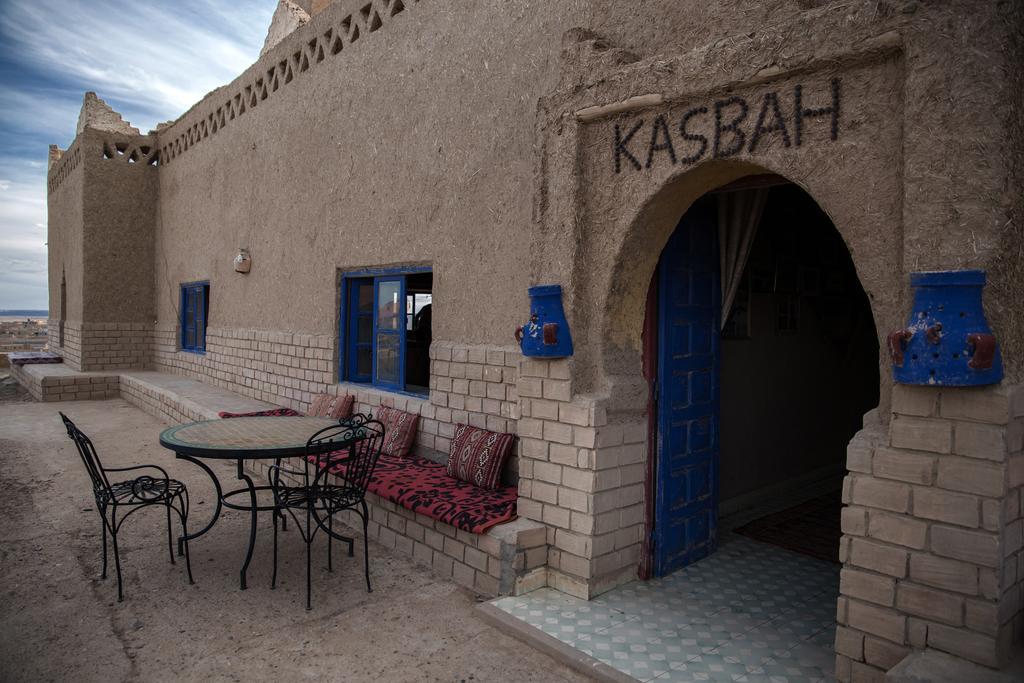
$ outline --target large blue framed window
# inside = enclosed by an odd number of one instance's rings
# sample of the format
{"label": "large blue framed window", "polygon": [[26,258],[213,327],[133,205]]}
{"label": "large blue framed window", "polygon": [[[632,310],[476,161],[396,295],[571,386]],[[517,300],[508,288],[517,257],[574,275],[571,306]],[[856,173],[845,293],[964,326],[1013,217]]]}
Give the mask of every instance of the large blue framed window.
{"label": "large blue framed window", "polygon": [[352,382],[367,383],[389,390],[426,395],[429,391],[429,348],[432,337],[432,272],[427,268],[416,268],[403,271],[369,271],[345,274],[342,281],[342,295],[341,328],[343,357],[340,379]]}
{"label": "large blue framed window", "polygon": [[209,308],[209,282],[195,282],[181,285],[181,319],[180,323],[181,335],[181,350],[191,352],[204,353],[206,349],[206,332]]}

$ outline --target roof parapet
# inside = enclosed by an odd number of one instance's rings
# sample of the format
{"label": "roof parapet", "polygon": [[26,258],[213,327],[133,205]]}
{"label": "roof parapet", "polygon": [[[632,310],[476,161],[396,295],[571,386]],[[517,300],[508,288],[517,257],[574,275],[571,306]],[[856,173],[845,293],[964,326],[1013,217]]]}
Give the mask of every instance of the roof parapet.
{"label": "roof parapet", "polygon": [[60,149],[56,144],[49,144],[47,170],[49,171],[55,163],[59,162],[63,155],[64,151]]}
{"label": "roof parapet", "polygon": [[123,119],[122,115],[113,110],[108,104],[98,97],[95,92],[90,91],[85,93],[76,129],[76,135],[80,135],[86,127],[102,131],[131,135],[140,135],[140,131]]}
{"label": "roof parapet", "polygon": [[[309,22],[311,18],[310,11],[311,7],[304,8],[291,0],[279,0],[278,5],[273,15],[263,47],[260,52],[260,58],[295,30]],[[305,4],[310,5],[309,0]]]}

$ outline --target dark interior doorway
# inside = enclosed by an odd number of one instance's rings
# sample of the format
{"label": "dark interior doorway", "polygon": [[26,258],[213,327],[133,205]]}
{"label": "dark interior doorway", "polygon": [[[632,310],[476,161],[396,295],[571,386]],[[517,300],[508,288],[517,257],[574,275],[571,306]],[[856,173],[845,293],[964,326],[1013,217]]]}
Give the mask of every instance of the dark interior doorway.
{"label": "dark interior doorway", "polygon": [[[870,306],[842,237],[816,202],[799,187],[772,176],[734,298],[716,339],[716,362],[707,365],[717,374],[714,414],[711,466],[666,469],[666,463],[691,454],[693,425],[670,424],[661,405],[651,411],[658,424],[652,424],[651,548],[641,574],[667,573],[655,544],[667,541],[700,545],[702,529],[708,528],[707,550],[713,552],[717,532],[734,530],[749,537],[835,562],[840,534],[841,489],[847,442],[861,428],[863,415],[878,404],[879,386],[877,337]],[[655,382],[652,396],[679,401],[669,389],[675,381],[671,367],[680,363],[686,351],[663,345],[680,343],[664,332],[671,328],[664,315],[679,315],[666,305],[666,290],[679,288],[666,273],[680,266],[667,260],[678,259],[680,251],[667,249],[651,286],[659,290],[649,298],[645,353],[648,376]],[[727,200],[729,188],[701,199],[682,219],[678,230],[692,230],[698,218],[692,211],[707,213],[708,202]],[[719,530],[719,517],[742,521]],[[686,548],[674,552],[698,559],[707,552],[692,553]],[[693,509],[702,507],[704,516],[697,525]],[[667,533],[672,526],[686,533]],[[681,400],[697,400],[692,392]]]}

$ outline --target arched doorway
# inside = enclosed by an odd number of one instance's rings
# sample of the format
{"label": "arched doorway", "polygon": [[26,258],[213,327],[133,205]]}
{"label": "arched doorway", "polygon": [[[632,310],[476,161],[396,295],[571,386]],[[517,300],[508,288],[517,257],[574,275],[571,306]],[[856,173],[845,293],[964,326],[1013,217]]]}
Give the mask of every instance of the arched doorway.
{"label": "arched doorway", "polygon": [[712,554],[724,538],[740,536],[833,563],[837,562],[845,446],[861,426],[862,415],[879,404],[878,345],[870,304],[859,282],[848,249],[829,218],[806,192],[779,176],[750,177],[703,195],[686,211],[664,249],[651,284],[645,328],[645,371],[651,384],[648,548],[644,574],[663,576]]}

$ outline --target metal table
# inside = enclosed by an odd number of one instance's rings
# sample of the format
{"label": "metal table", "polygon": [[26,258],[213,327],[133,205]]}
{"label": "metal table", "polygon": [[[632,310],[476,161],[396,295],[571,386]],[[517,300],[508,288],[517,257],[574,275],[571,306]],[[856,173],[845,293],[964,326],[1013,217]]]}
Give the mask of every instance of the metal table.
{"label": "metal table", "polygon": [[[216,490],[217,502],[212,518],[200,531],[179,538],[178,551],[180,556],[185,538],[190,541],[208,532],[218,520],[223,507],[251,512],[251,521],[249,543],[244,563],[240,572],[241,589],[247,589],[246,575],[253,553],[259,512],[271,511],[277,514],[275,505],[259,506],[256,492],[263,490],[271,490],[271,486],[256,486],[244,470],[244,462],[248,460],[268,459],[272,460],[305,456],[308,438],[319,430],[338,424],[338,420],[322,417],[262,416],[203,421],[177,425],[162,431],[159,441],[162,446],[175,452],[177,458],[188,461],[198,466],[210,477]],[[216,474],[200,458],[237,461],[237,479],[245,482],[247,486],[224,493]],[[248,502],[232,502],[230,498],[248,494]],[[340,440],[327,450],[342,449],[348,443]]]}

